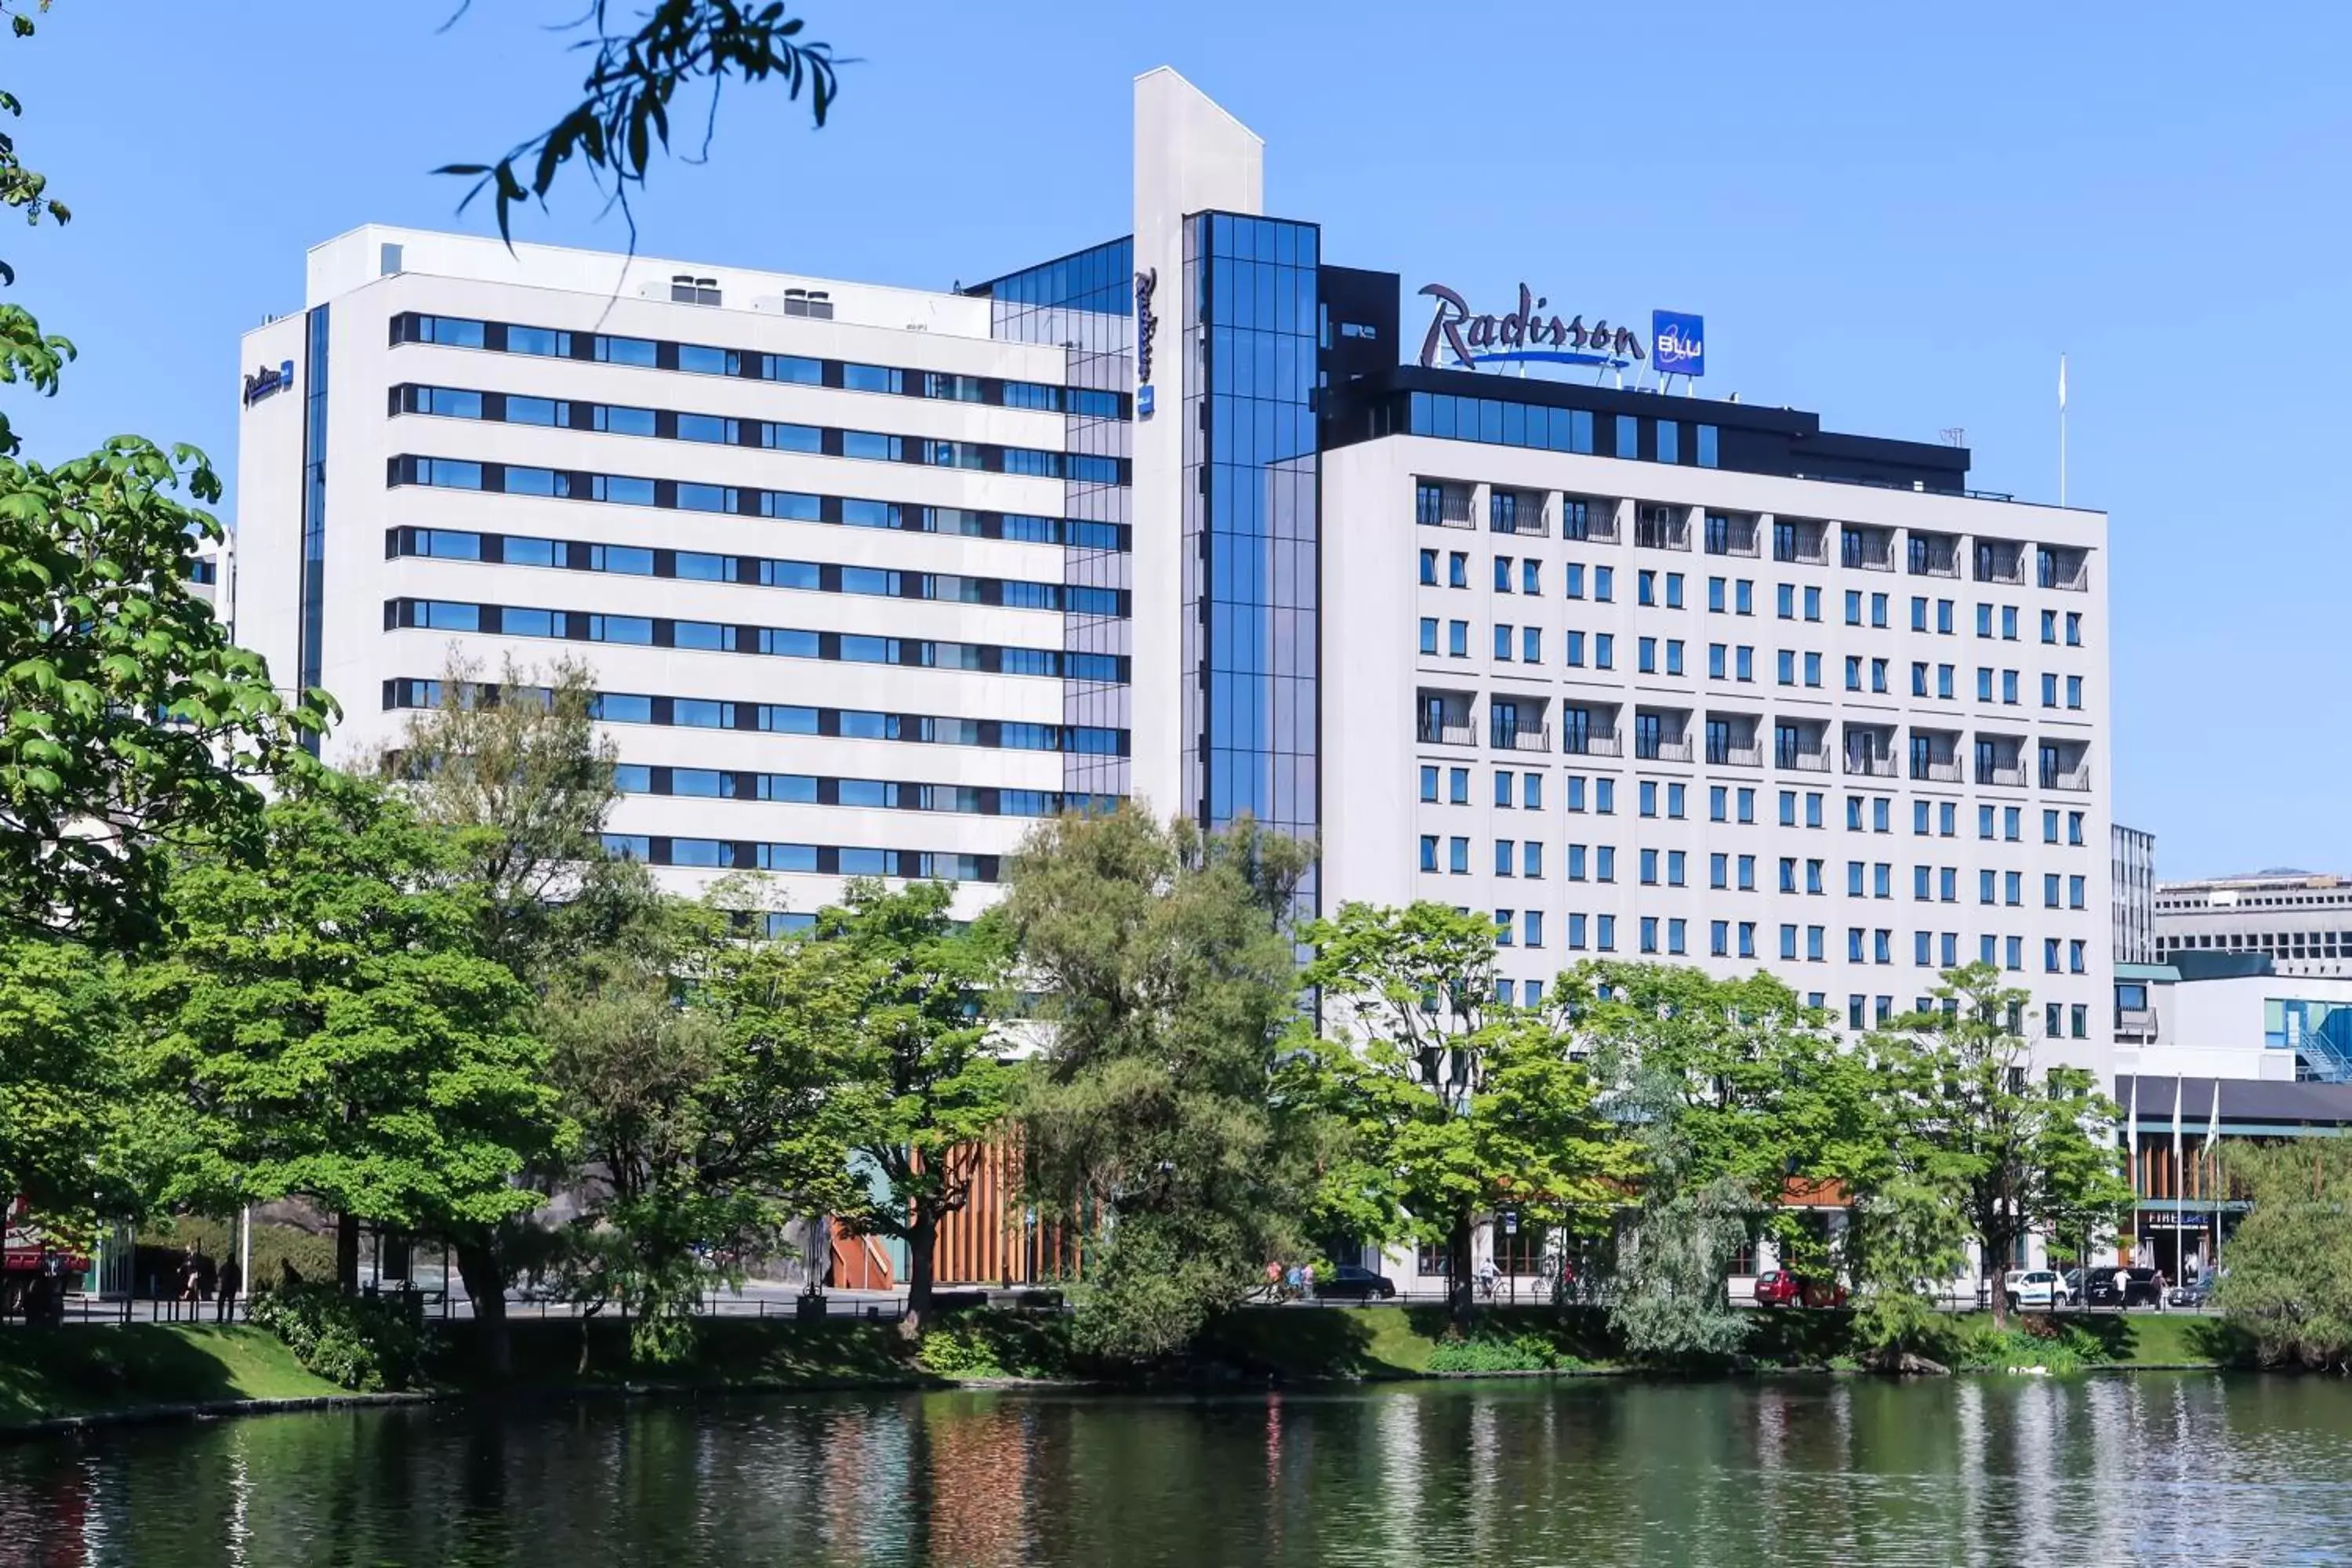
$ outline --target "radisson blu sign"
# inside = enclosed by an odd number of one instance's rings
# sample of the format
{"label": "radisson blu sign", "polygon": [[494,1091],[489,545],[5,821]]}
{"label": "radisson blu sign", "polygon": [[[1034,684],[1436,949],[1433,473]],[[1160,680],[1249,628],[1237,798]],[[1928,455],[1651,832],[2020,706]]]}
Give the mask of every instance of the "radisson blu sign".
{"label": "radisson blu sign", "polygon": [[1422,366],[1435,368],[1446,353],[1461,367],[1539,363],[1623,370],[1652,355],[1660,374],[1704,374],[1704,318],[1681,312],[1654,311],[1649,344],[1634,328],[1596,316],[1589,326],[1581,312],[1567,320],[1549,312],[1549,300],[1521,283],[1516,309],[1498,314],[1473,314],[1463,296],[1446,285],[1431,283],[1418,292],[1434,302],[1420,360]]}

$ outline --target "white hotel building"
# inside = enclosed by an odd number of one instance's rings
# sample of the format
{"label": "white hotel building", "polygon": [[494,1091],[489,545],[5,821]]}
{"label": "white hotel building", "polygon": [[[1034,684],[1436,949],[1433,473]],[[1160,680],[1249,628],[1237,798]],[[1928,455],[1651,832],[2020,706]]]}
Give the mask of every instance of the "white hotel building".
{"label": "white hotel building", "polygon": [[[1440,332],[1398,276],[1329,263],[1316,225],[1263,214],[1263,143],[1171,71],[1139,78],[1132,234],[956,293],[368,227],[310,253],[305,310],[247,335],[235,616],[284,681],[325,686],[345,708],[327,753],[347,763],[392,740],[457,650],[485,672],[571,657],[590,664],[624,773],[614,843],[689,888],[732,868],[772,872],[780,910],[804,916],[857,872],[954,879],[966,912],[993,898],[1003,859],[1040,815],[1115,795],[1216,824],[1244,811],[1324,846],[1315,905],[1427,898],[1496,913],[1515,995],[1587,955],[1687,962],[1725,974],[1766,968],[1854,1025],[1910,1008],[1950,964],[1989,958],[2035,998],[2028,1026],[2044,1057],[2108,1071],[2113,1040],[2105,517],[1971,492],[1964,448],[1828,433],[1811,414],[1658,390],[1654,341],[1538,300]],[[1567,380],[1481,374],[1469,361],[1568,361]]]}

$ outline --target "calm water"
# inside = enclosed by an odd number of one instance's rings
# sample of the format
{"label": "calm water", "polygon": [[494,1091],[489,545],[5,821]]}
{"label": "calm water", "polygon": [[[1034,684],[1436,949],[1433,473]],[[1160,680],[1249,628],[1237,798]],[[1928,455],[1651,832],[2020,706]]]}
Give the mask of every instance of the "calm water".
{"label": "calm water", "polygon": [[0,1563],[132,1564],[1468,1564],[2306,1563],[2352,1561],[2352,1387],[2335,1381],[2145,1376],[2067,1382],[1961,1380],[1904,1387],[1832,1380],[1698,1385],[1497,1383],[1272,1396],[1110,1400],[1013,1393],[398,1410],[278,1416],[0,1449]]}

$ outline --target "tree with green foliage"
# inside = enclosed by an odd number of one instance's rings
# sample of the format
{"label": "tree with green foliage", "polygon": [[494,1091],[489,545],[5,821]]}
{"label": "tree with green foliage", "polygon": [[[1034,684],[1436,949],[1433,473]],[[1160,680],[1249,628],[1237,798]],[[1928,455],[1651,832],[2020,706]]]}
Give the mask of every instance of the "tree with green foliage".
{"label": "tree with green foliage", "polygon": [[1638,1202],[1614,1279],[1612,1316],[1636,1352],[1658,1360],[1717,1359],[1734,1352],[1753,1319],[1730,1305],[1727,1274],[1735,1250],[1750,1237],[1770,1237],[1785,1267],[1811,1276],[1829,1275],[1844,1261],[1818,1219],[1821,1201],[1850,1195],[1852,1182],[1880,1142],[1867,1069],[1844,1048],[1824,1016],[1769,973],[1719,979],[1689,966],[1603,961],[1580,964],[1562,975],[1554,992],[1609,1090],[1610,1107],[1638,1182]]}
{"label": "tree with green foliage", "polygon": [[611,930],[643,896],[633,885],[605,889],[606,881],[633,879],[605,854],[602,832],[617,796],[614,745],[596,730],[594,671],[577,659],[561,658],[544,671],[509,659],[497,680],[485,680],[479,665],[453,653],[442,671],[436,705],[409,713],[396,740],[380,753],[377,772],[409,798],[422,820],[451,830],[460,850],[455,876],[475,890],[482,951],[536,985],[551,966]]}
{"label": "tree with green foliage", "polygon": [[[409,714],[396,740],[378,755],[378,774],[407,798],[421,819],[446,834],[453,848],[441,877],[474,910],[478,952],[503,964],[535,994],[551,994],[555,972],[579,955],[630,945],[630,929],[652,912],[657,897],[643,868],[614,860],[605,854],[602,830],[617,795],[613,747],[595,729],[593,673],[578,660],[560,659],[544,671],[509,660],[491,681],[478,664],[454,654],[444,666],[435,706]],[[506,1288],[529,1266],[545,1261],[550,1241],[530,1208],[455,1229],[449,1237],[493,1366],[506,1364]],[[530,1172],[534,1184],[548,1194],[567,1172],[560,1164]]]}
{"label": "tree with green foliage", "polygon": [[[251,851],[263,798],[253,783],[298,764],[302,739],[322,732],[333,709],[322,693],[282,696],[259,657],[233,646],[211,606],[189,589],[190,568],[199,544],[223,536],[205,506],[219,500],[221,483],[202,452],[124,435],[89,453],[51,464],[23,458],[21,436],[0,413],[0,934],[66,934],[114,949],[153,941],[161,883],[173,839],[199,837]],[[75,349],[19,305],[0,305],[0,381],[54,395]],[[70,217],[8,135],[0,135],[0,201],[35,223]],[[35,22],[22,7],[0,3],[16,38],[31,37]],[[21,113],[16,95],[0,91],[0,111]],[[14,284],[14,269],[0,262],[0,281]]]}
{"label": "tree with green foliage", "polygon": [[2214,1300],[2231,1324],[2251,1337],[2262,1363],[2339,1371],[2352,1370],[2352,1139],[2310,1136],[2271,1143],[2232,1142],[2224,1146],[2221,1158],[2234,1194],[2249,1200],[2249,1207],[2232,1238]]}
{"label": "tree with green foliage", "polygon": [[1034,1019],[1049,1037],[1016,1102],[1024,1182],[1041,1214],[1068,1215],[1088,1238],[1075,1331],[1092,1352],[1138,1363],[1168,1357],[1192,1342],[1204,1324],[1259,1287],[1266,1262],[1297,1254],[1320,1128],[1313,1108],[1279,1093],[1281,1040],[1294,1019],[1299,982],[1286,920],[1312,849],[1246,821],[1208,835],[1181,818],[1164,826],[1131,803],[1106,815],[1062,816],[1039,826],[1013,862],[1003,916],[1018,959],[1014,984],[1034,996]]}
{"label": "tree with green foliage", "polygon": [[1351,903],[1300,932],[1315,952],[1305,979],[1321,993],[1328,1034],[1316,1047],[1317,1098],[1348,1134],[1320,1188],[1324,1215],[1331,1225],[1379,1242],[1413,1241],[1444,1246],[1451,1310],[1466,1326],[1472,1310],[1472,1247],[1479,1219],[1506,1207],[1564,1229],[1599,1224],[1618,1201],[1591,1073],[1552,1019],[1495,1002],[1496,930],[1492,919],[1423,900],[1399,909]]}
{"label": "tree with green foliage", "polygon": [[2074,1235],[2122,1222],[2134,1200],[2111,1137],[2117,1109],[2097,1093],[2089,1071],[2053,1065],[2035,1078],[2031,1047],[2020,1029],[2031,994],[2003,985],[1998,967],[1979,963],[1947,972],[1932,994],[1942,1005],[1895,1020],[1868,1042],[1869,1061],[1887,1100],[1884,1115],[1891,1160],[1881,1189],[1907,1218],[1901,1229],[1877,1238],[1885,1256],[1873,1266],[1883,1280],[1921,1277],[1942,1254],[1929,1242],[1932,1256],[1904,1256],[1901,1237],[1921,1245],[1935,1228],[1925,1216],[1939,1205],[1958,1223],[1951,1228],[1976,1242],[1998,1329],[2008,1324],[2000,1275],[2024,1238],[2036,1233]]}
{"label": "tree with green foliage", "polygon": [[816,126],[822,127],[838,89],[837,64],[828,45],[802,38],[805,24],[777,0],[656,0],[636,15],[637,27],[625,33],[613,30],[610,0],[593,0],[570,28],[583,35],[572,46],[591,60],[579,101],[551,125],[491,162],[451,163],[438,172],[474,180],[467,203],[488,190],[501,237],[510,237],[511,211],[518,203],[544,200],[564,167],[576,160],[600,185],[609,177],[612,198],[628,216],[631,191],[643,186],[655,161],[671,149],[673,107],[681,89],[707,84],[709,95],[702,115],[699,160],[708,156],[721,92],[730,79],[751,86],[773,79],[795,100],[807,88]]}
{"label": "tree with green foliage", "polygon": [[123,965],[116,956],[74,943],[38,938],[0,939],[0,1203],[13,1195],[27,1198],[45,1230],[83,1237],[100,1219],[135,1215],[143,1205],[146,1172],[140,1162],[140,1139],[149,1125],[124,1000]]}
{"label": "tree with green foliage", "polygon": [[562,1190],[576,1210],[551,1262],[576,1300],[593,1310],[613,1305],[630,1320],[632,1352],[644,1361],[677,1361],[692,1347],[695,1309],[712,1288],[740,1285],[748,1264],[783,1250],[786,1225],[796,1215],[835,1210],[857,1201],[849,1164],[854,1141],[871,1126],[873,1110],[857,1077],[874,980],[868,964],[808,933],[773,941],[744,937],[733,914],[737,890],[723,885],[700,903],[651,893],[611,937],[552,969],[540,1015],[563,1108],[576,1131]]}
{"label": "tree with green foliage", "polygon": [[[530,994],[505,966],[479,953],[478,899],[450,877],[457,853],[450,835],[420,823],[406,804],[368,783],[320,769],[298,777],[263,813],[258,857],[250,861],[226,849],[184,851],[168,885],[173,944],[131,973],[132,1005],[149,1037],[148,1081],[182,1089],[181,1110],[167,1137],[174,1159],[162,1201],[215,1214],[292,1194],[376,1224],[442,1237],[496,1223],[542,1201],[514,1180],[530,1163],[545,1158],[563,1134],[543,1050],[529,1027]],[[338,1258],[345,1288],[356,1285],[356,1248]]]}
{"label": "tree with green foliage", "polygon": [[858,879],[846,885],[841,902],[818,911],[813,939],[849,964],[859,997],[848,1088],[859,1100],[856,1153],[886,1184],[837,1215],[855,1234],[893,1237],[906,1243],[909,1259],[903,1331],[919,1338],[929,1313],[940,1226],[969,1204],[974,1178],[991,1141],[1006,1131],[1015,1073],[1002,1058],[986,1008],[1003,984],[1008,957],[1003,920],[992,913],[966,927],[950,917],[951,888],[937,882],[915,882],[896,892],[877,879]]}

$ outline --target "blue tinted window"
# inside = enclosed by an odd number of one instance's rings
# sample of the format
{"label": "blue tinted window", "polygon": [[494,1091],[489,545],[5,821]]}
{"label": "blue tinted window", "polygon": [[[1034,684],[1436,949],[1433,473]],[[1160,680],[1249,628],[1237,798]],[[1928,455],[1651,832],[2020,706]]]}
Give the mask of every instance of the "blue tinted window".
{"label": "blue tinted window", "polygon": [[594,341],[593,353],[597,360],[615,363],[651,367],[657,363],[656,345],[652,341],[599,334]]}
{"label": "blue tinted window", "polygon": [[598,721],[617,723],[653,723],[653,700],[650,697],[625,694],[603,693],[593,699],[592,712]]}
{"label": "blue tinted window", "polygon": [[614,643],[650,645],[653,641],[653,621],[646,617],[595,615],[590,616],[589,640]]}

